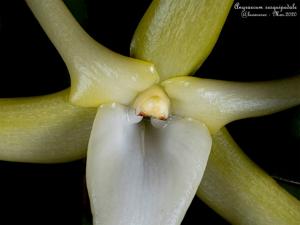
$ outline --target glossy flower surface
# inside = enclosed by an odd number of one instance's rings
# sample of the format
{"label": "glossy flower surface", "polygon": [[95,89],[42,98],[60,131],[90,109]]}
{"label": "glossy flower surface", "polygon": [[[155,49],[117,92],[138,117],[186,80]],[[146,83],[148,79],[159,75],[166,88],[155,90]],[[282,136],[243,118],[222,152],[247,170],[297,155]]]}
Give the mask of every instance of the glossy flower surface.
{"label": "glossy flower surface", "polygon": [[[62,56],[70,72],[72,83],[70,97],[71,103],[83,107],[99,107],[90,138],[87,165],[87,180],[95,224],[179,224],[183,217],[197,189],[205,169],[211,145],[210,133],[214,134],[227,123],[237,119],[268,114],[299,104],[299,77],[275,82],[263,82],[251,84],[233,83],[180,76],[189,74],[198,68],[211,50],[216,40],[231,4],[231,1],[223,1],[224,6],[215,7],[218,1],[207,5],[201,1],[174,1],[164,2],[154,1],[140,24],[132,44],[132,55],[148,62],[121,56],[105,48],[90,38],[78,25],[59,1],[40,1],[28,0],[31,9]],[[140,114],[137,108],[133,112],[130,108],[144,91],[158,84],[169,100],[171,116],[165,122],[154,119],[143,121],[135,113]],[[183,16],[184,20],[174,20],[173,16],[178,14],[178,10],[185,15],[196,15],[191,19],[202,21],[201,15],[197,18],[197,7],[203,10],[200,14],[208,16],[219,15],[214,22],[200,24],[199,33],[204,35],[204,50],[199,49],[200,56],[190,54],[192,60],[186,60],[186,65],[180,57],[190,55],[189,44],[197,46],[192,37],[195,32],[191,32],[188,25],[189,17]],[[73,154],[71,146],[70,153],[63,157],[60,154],[46,160],[47,153],[27,152],[21,161],[63,161],[82,157],[81,153]],[[72,115],[76,107],[67,102],[68,91],[56,96],[61,100],[62,111],[67,105]],[[94,115],[95,110],[79,108],[77,113]],[[178,43],[172,32],[178,32],[177,27],[188,45],[180,38]],[[31,135],[20,130],[21,142]],[[206,32],[205,26],[219,28],[214,32]],[[62,119],[59,112],[53,118],[53,122]],[[83,121],[82,125],[86,131],[91,126]],[[8,146],[12,146],[8,138],[4,136]],[[19,143],[12,147],[18,152]],[[53,127],[56,132],[60,130],[59,125]],[[155,45],[161,40],[162,46]],[[165,48],[169,43],[173,48]],[[14,106],[4,111],[14,110]],[[53,136],[53,142],[59,137]],[[174,65],[179,65],[178,72]],[[11,158],[12,154],[3,157]],[[182,64],[176,63],[177,58]],[[170,29],[167,33],[164,28]],[[182,46],[186,51],[180,50]],[[163,120],[167,117],[163,114]],[[29,119],[29,125],[33,124]]]}

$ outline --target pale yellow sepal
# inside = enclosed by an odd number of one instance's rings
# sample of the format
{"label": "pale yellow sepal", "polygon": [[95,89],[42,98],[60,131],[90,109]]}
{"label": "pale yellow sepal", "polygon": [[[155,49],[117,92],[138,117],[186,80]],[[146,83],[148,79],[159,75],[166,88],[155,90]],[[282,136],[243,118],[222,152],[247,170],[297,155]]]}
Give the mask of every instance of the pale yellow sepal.
{"label": "pale yellow sepal", "polygon": [[68,102],[69,94],[69,90],[65,90],[57,93],[44,96],[35,97],[4,99],[0,99],[0,160],[22,162],[45,163],[52,163],[65,162],[79,159],[85,157],[91,128],[96,111],[94,108],[88,108],[76,107]]}
{"label": "pale yellow sepal", "polygon": [[154,0],[141,21],[134,35],[131,45],[131,52],[132,56],[141,59],[150,61],[154,63],[160,75],[162,80],[175,76],[182,75],[188,75],[196,71],[204,61],[212,50],[216,42],[231,6],[234,0],[170,0],[168,1]]}
{"label": "pale yellow sepal", "polygon": [[298,225],[300,220],[300,201],[288,193],[281,187],[267,174],[248,158],[238,146],[225,128],[223,128],[213,136],[213,144],[207,167],[205,173],[198,190],[197,195],[210,207],[227,220],[230,224],[237,225]]}
{"label": "pale yellow sepal", "polygon": [[86,52],[86,56],[78,56],[72,64],[68,66],[71,77],[71,87],[70,100],[74,105],[89,107],[96,107],[103,103],[118,102],[127,105],[131,103],[138,93],[158,82],[159,78],[153,65],[147,62],[134,60],[130,58],[118,55],[110,51],[99,46],[94,46],[90,51]]}
{"label": "pale yellow sepal", "polygon": [[103,103],[113,102],[114,101],[125,104],[129,104],[136,96],[140,92],[148,88],[159,81],[158,75],[152,63],[147,62],[120,55],[106,48],[91,38],[80,26],[68,10],[63,1],[57,0],[26,0],[27,3],[44,30],[62,57],[66,64],[71,77],[71,86],[70,101],[76,105],[88,107],[96,107]]}
{"label": "pale yellow sepal", "polygon": [[240,119],[265,115],[277,112],[300,104],[300,76],[279,80],[260,82],[234,82],[188,77],[184,76],[170,79],[165,81],[161,84],[172,101],[171,110],[174,114],[191,117],[203,121],[209,128],[212,133],[214,133],[229,122]]}

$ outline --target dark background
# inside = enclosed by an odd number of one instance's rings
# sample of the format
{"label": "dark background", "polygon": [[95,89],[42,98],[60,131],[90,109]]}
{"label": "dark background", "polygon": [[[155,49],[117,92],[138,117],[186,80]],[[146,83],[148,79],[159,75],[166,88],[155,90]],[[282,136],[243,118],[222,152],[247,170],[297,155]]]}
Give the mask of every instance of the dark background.
{"label": "dark background", "polygon": [[[297,17],[260,17],[242,18],[239,10],[232,8],[216,46],[210,56],[196,74],[199,76],[227,80],[251,81],[277,79],[300,74],[300,22],[299,9]],[[76,162],[54,165],[42,165],[4,162],[0,162],[0,225],[17,224],[61,225],[66,224],[82,224],[82,218],[89,218],[88,203],[84,182],[85,162],[81,160]],[[14,97],[38,95],[51,93],[68,87],[70,83],[67,71],[60,57],[22,0],[5,0],[0,2],[0,97]],[[233,136],[241,147],[251,158],[271,175],[286,180],[300,182],[300,108],[296,107],[290,110],[270,116],[233,122],[228,127]],[[96,40],[113,50],[128,56],[130,41],[136,26],[150,2],[149,0],[124,1],[110,0],[86,0],[86,7],[88,14],[77,13],[85,28]],[[195,199],[188,212],[183,224],[228,224],[203,204],[199,199]],[[240,5],[262,5],[295,4],[299,8],[299,0],[289,1],[252,0],[244,1],[240,0]]]}

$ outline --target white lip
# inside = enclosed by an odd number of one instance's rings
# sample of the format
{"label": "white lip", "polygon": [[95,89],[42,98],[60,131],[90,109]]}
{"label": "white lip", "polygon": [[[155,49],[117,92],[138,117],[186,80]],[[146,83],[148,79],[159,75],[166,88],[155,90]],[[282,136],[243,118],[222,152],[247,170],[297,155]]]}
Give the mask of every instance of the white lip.
{"label": "white lip", "polygon": [[136,116],[126,107],[117,104],[114,108],[107,106],[99,108],[93,127],[88,148],[87,167],[87,183],[93,216],[94,224],[111,225],[179,225],[183,218],[194,196],[205,169],[211,146],[211,137],[206,127],[198,121],[179,118],[173,118],[167,121],[161,121],[153,119],[142,121],[140,117]]}

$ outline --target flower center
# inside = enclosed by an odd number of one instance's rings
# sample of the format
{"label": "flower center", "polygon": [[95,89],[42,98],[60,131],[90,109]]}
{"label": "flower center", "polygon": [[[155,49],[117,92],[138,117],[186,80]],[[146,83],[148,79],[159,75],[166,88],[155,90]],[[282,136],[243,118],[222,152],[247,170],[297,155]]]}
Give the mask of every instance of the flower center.
{"label": "flower center", "polygon": [[170,101],[168,96],[167,95],[160,86],[156,85],[155,85],[147,89],[138,95],[133,104],[134,109],[135,107],[136,115],[147,117],[153,117],[161,120],[165,120],[168,118],[170,109]]}

